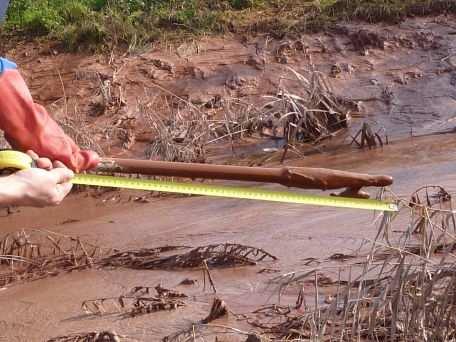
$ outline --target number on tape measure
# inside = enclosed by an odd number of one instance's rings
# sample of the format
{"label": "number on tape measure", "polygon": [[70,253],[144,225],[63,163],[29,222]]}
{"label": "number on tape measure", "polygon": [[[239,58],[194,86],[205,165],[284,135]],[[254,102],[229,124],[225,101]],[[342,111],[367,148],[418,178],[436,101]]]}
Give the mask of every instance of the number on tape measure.
{"label": "number on tape measure", "polygon": [[397,204],[368,199],[355,199],[351,198],[322,196],[289,192],[274,191],[228,186],[222,186],[205,184],[183,183],[153,180],[131,179],[121,177],[81,174],[72,179],[74,184],[132,189],[198,195],[267,201],[287,203],[305,204],[312,205],[370,210],[387,211],[398,211]]}

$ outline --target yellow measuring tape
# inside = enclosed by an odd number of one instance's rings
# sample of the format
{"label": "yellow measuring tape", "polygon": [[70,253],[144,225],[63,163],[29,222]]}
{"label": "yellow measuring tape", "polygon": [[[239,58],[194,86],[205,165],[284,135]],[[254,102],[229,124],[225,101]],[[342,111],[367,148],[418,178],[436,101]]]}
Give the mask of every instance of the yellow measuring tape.
{"label": "yellow measuring tape", "polygon": [[[273,191],[255,188],[216,185],[195,183],[188,183],[154,180],[135,179],[123,177],[86,174],[77,174],[72,180],[72,184],[130,189],[164,192],[219,197],[268,201],[274,202],[304,204],[311,205],[333,207],[383,211],[398,211],[397,204],[377,200],[322,196],[295,192]],[[29,156],[20,152],[12,151],[0,151],[0,169],[10,168],[21,169],[26,169],[31,167],[32,161]]]}

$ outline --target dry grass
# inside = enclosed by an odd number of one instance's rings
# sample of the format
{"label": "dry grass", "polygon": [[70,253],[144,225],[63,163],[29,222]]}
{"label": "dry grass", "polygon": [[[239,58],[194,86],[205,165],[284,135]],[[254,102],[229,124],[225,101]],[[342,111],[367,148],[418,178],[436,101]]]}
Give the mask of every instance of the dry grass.
{"label": "dry grass", "polygon": [[[456,263],[452,251],[454,250],[456,225],[449,195],[441,187],[424,187],[413,194],[411,202],[403,202],[402,213],[395,216],[384,214],[375,240],[363,245],[363,250],[368,249],[366,254],[360,253],[353,257],[360,260],[347,265],[311,268],[277,277],[272,281],[279,285],[280,293],[287,288],[313,283],[315,289],[309,293],[300,292],[296,307],[292,308],[278,305],[257,313],[255,326],[272,335],[284,340],[308,339],[350,341],[360,340],[395,341],[420,340],[427,341],[449,341],[454,338],[456,331],[456,320],[454,315],[456,308]],[[396,235],[394,225],[401,215],[411,215],[410,223],[405,232]],[[334,275],[335,279],[327,276]]]}
{"label": "dry grass", "polygon": [[323,74],[314,70],[310,70],[300,73],[292,69],[289,69],[294,76],[301,92],[298,94],[287,91],[285,86],[280,87],[277,96],[269,97],[271,101],[266,104],[263,108],[262,119],[263,125],[269,124],[270,128],[274,130],[283,130],[283,136],[289,144],[293,144],[297,142],[304,142],[317,143],[326,138],[330,137],[340,130],[347,128],[350,117],[349,112],[342,102],[338,98]]}
{"label": "dry grass", "polygon": [[99,332],[95,332],[83,333],[74,334],[63,336],[61,336],[47,340],[47,342],[116,342],[125,341],[124,337],[118,335],[114,332],[108,331],[103,331]]}
{"label": "dry grass", "polygon": [[[389,143],[388,136],[383,128],[377,129],[379,130],[374,131],[372,126],[368,122],[364,122],[362,126],[358,132],[352,138],[351,145],[355,144],[361,149],[366,148],[372,149],[370,148],[382,147]],[[384,134],[384,138],[380,135],[383,133]]]}
{"label": "dry grass", "polygon": [[159,285],[154,288],[157,295],[151,295],[152,288],[143,286],[139,286],[132,289],[127,293],[117,297],[104,298],[100,298],[84,301],[81,306],[84,312],[88,315],[94,315],[121,314],[125,317],[135,317],[141,315],[162,311],[170,311],[186,305],[186,303],[182,300],[188,297],[184,294],[176,291],[163,288]]}
{"label": "dry grass", "polygon": [[[216,296],[213,300],[210,311],[207,317],[195,323],[192,323],[190,327],[171,335],[164,337],[162,341],[165,342],[185,342],[196,341],[197,338],[201,338],[204,339],[204,328],[211,328],[218,327],[228,331],[230,330],[233,332],[248,335],[248,334],[234,328],[225,327],[216,325],[214,326],[210,325],[210,323],[220,318],[225,317],[229,315],[230,311],[226,303],[221,299]],[[209,335],[213,334],[215,332],[210,332]]]}
{"label": "dry grass", "polygon": [[158,89],[168,96],[168,100],[158,113],[155,106],[150,103],[142,104],[139,109],[145,117],[153,133],[153,140],[145,153],[149,158],[171,161],[196,162],[205,162],[208,146],[217,142],[230,142],[234,152],[234,143],[248,136],[264,137],[285,140],[287,147],[302,143],[317,144],[323,140],[330,137],[347,128],[350,114],[347,104],[338,97],[322,74],[313,70],[306,70],[301,73],[290,69],[291,79],[287,79],[298,92],[290,92],[283,81],[275,96],[264,97],[264,104],[255,105],[236,98],[214,99],[199,107],[157,85]]}
{"label": "dry grass", "polygon": [[[401,209],[399,213],[381,214],[377,234],[373,240],[366,240],[355,254],[342,256],[337,253],[330,257],[331,263],[284,274],[271,279],[271,286],[277,286],[279,296],[277,304],[262,307],[247,315],[233,317],[246,321],[257,333],[216,324],[205,320],[192,324],[191,328],[167,337],[165,341],[192,341],[196,338],[222,333],[242,335],[251,341],[290,341],[307,340],[330,341],[359,341],[364,340],[389,341],[452,341],[456,335],[456,228],[456,220],[450,194],[440,186],[426,186],[415,191],[408,200],[400,200]],[[169,256],[160,255],[183,247],[169,246],[156,249],[113,253],[88,244],[82,244],[80,240],[47,232],[35,232],[33,240],[30,233],[22,232],[16,235],[8,235],[0,242],[0,265],[9,270],[0,277],[4,283],[20,279],[36,279],[59,271],[85,268],[94,265],[131,267],[139,269],[166,269],[209,266],[214,267],[249,265],[259,261],[277,258],[260,249],[234,244],[211,245],[194,249],[188,252]],[[133,316],[164,310],[170,310],[186,304],[184,294],[159,287],[154,288],[158,295],[151,295],[151,288],[141,286],[120,297],[96,299],[82,303],[84,310],[90,314],[121,313]],[[97,341],[92,334],[66,336],[50,341]],[[229,311],[221,300],[214,304],[210,321]],[[284,304],[282,293],[297,289],[298,294],[295,304]]]}
{"label": "dry grass", "polygon": [[75,106],[74,112],[69,116],[67,112],[61,119],[57,120],[59,125],[69,137],[71,137],[76,144],[83,149],[87,149],[95,151],[102,156],[104,155],[104,151],[97,141],[94,136],[94,131],[88,126],[83,114],[79,112]]}
{"label": "dry grass", "polygon": [[101,264],[108,266],[124,267],[143,270],[150,269],[168,269],[191,268],[197,268],[206,265],[210,267],[229,267],[249,265],[256,265],[258,262],[266,260],[277,260],[277,258],[263,250],[253,247],[238,244],[224,243],[198,247],[185,253],[166,256],[161,256],[156,249],[150,250],[144,249],[137,251],[131,251],[118,253],[101,260]]}
{"label": "dry grass", "polygon": [[153,133],[153,140],[146,151],[146,156],[151,159],[158,159],[168,161],[191,162],[204,162],[205,158],[205,152],[204,145],[207,140],[209,132],[208,124],[206,116],[200,112],[198,108],[187,102],[175,96],[176,102],[176,109],[169,104],[166,106],[169,111],[167,116],[162,113],[158,114],[150,110],[144,113],[147,116],[150,127]]}
{"label": "dry grass", "polygon": [[159,269],[200,268],[209,273],[208,267],[217,268],[255,265],[259,262],[267,260],[273,261],[278,259],[264,250],[253,247],[236,244],[219,244],[197,247],[185,253],[168,255],[166,253],[182,249],[188,249],[188,247],[178,246],[168,246],[125,251],[120,252],[116,250],[102,248],[94,244],[80,241],[82,239],[46,231],[39,231],[24,231],[14,234],[7,234],[0,242],[0,286],[6,286],[21,281],[28,281],[58,275],[59,273],[90,268],[110,268],[121,267],[142,270]]}
{"label": "dry grass", "polygon": [[74,270],[89,268],[93,266],[97,260],[104,256],[112,253],[111,249],[105,249],[89,243],[82,242],[80,239],[52,232],[35,230],[31,231],[24,230],[14,234],[8,234],[0,240],[0,286],[5,286],[14,282],[32,280],[43,278]]}
{"label": "dry grass", "polygon": [[[247,341],[415,341],[453,341],[456,335],[456,257],[453,253],[456,245],[456,222],[450,195],[442,187],[428,186],[417,190],[408,201],[401,201],[401,211],[396,214],[383,214],[380,218],[379,229],[374,240],[364,242],[357,253],[343,258],[330,258],[333,263],[284,274],[271,279],[271,286],[277,286],[279,296],[278,303],[262,307],[247,315],[238,315],[237,318],[248,323],[255,332],[241,330],[225,325],[196,323],[185,331],[166,337],[163,341],[192,341],[210,336],[231,334],[245,336]],[[295,304],[282,304],[284,291],[291,292],[294,288],[299,291]],[[411,217],[405,231],[400,232],[397,228],[403,228],[404,216]],[[349,264],[339,264],[347,260],[351,260]]]}
{"label": "dry grass", "polygon": [[[238,99],[230,99],[222,100],[218,98],[205,104],[197,106],[163,88],[156,86],[165,95],[166,99],[163,105],[157,107],[155,99],[147,103],[139,103],[139,110],[145,118],[152,132],[153,139],[146,151],[146,156],[151,159],[185,162],[202,162],[206,161],[207,147],[217,142],[235,141],[253,133],[259,112],[255,112],[254,106],[243,102]],[[218,103],[214,110],[214,102]]]}

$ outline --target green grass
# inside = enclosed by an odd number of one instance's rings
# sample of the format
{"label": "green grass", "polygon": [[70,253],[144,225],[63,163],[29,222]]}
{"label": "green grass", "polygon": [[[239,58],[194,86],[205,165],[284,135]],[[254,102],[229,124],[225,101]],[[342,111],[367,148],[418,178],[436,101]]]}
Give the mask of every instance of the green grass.
{"label": "green grass", "polygon": [[409,15],[422,15],[447,12],[456,12],[456,0],[450,0],[12,0],[3,31],[15,36],[30,37],[47,37],[61,42],[63,47],[69,50],[110,48],[133,48],[143,46],[162,37],[173,38],[183,38],[189,35],[214,34],[227,32],[244,33],[261,33],[266,32],[279,37],[290,33],[321,29],[339,20],[364,20],[369,22],[388,21],[397,21]]}

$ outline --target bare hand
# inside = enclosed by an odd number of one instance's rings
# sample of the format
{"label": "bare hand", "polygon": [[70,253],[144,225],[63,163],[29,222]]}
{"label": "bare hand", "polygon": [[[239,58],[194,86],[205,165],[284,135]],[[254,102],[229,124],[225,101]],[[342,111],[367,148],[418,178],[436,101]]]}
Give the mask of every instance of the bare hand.
{"label": "bare hand", "polygon": [[[39,157],[34,151],[29,150],[29,151],[25,152],[32,158],[36,165],[36,167],[47,170],[51,170],[53,168],[53,164],[50,159],[46,158]],[[60,167],[65,167],[62,163]]]}
{"label": "bare hand", "polygon": [[69,169],[65,167],[63,163],[56,161],[53,164],[48,158],[40,158],[32,151],[26,152],[34,159],[35,163],[38,168],[35,168],[19,171],[7,177],[0,178],[0,205],[12,205],[37,207],[54,206],[60,204],[61,202],[71,190],[72,186],[70,180],[74,177],[74,173]]}
{"label": "bare hand", "polygon": [[59,167],[48,171],[43,169],[34,168],[17,172],[7,178],[16,191],[15,194],[16,199],[14,204],[21,206],[31,206],[36,207],[55,206],[61,203],[61,202],[71,190],[72,186],[70,181],[74,176],[73,172],[66,168]]}

